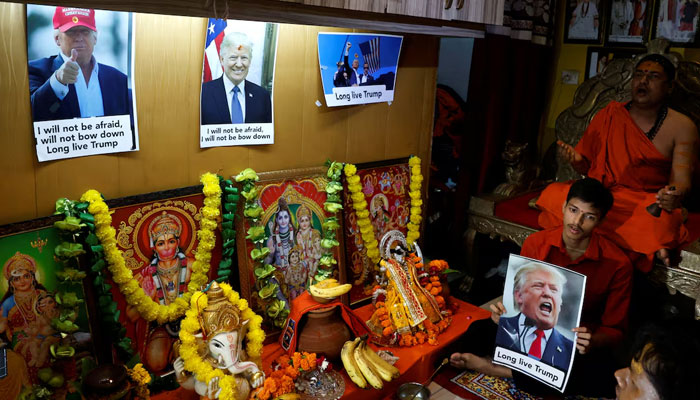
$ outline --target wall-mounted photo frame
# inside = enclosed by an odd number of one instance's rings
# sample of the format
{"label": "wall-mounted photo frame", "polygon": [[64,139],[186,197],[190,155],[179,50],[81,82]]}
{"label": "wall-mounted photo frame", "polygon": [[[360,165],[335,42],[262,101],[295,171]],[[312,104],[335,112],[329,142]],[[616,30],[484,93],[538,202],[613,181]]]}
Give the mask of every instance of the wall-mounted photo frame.
{"label": "wall-mounted photo frame", "polygon": [[[409,194],[410,174],[410,169],[407,158],[396,159],[357,164],[357,175],[360,179],[370,218],[376,239],[380,242],[385,233],[391,230],[399,230],[406,236],[410,213],[410,198]],[[344,184],[344,230],[348,280],[353,286],[349,294],[349,301],[351,305],[358,305],[371,297],[373,288],[375,284],[375,267],[367,256],[350,193]]]}
{"label": "wall-mounted photo frame", "polygon": [[[253,310],[263,317],[263,328],[267,335],[266,341],[272,341],[278,336],[286,320],[285,313],[273,312],[282,304],[288,310],[292,301],[308,288],[309,278],[314,276],[321,266],[319,262],[325,249],[321,248],[321,239],[325,236],[322,224],[326,217],[334,216],[323,208],[328,195],[324,190],[328,181],[325,166],[260,173],[256,188],[259,192],[258,202],[263,211],[260,221],[256,225],[264,228],[267,240],[262,244],[271,250],[265,257],[265,263],[274,267],[271,278],[276,286],[273,293],[267,293],[260,284],[254,273],[255,265],[250,252],[256,248],[253,242],[245,238],[251,224],[249,220],[238,215],[236,219],[238,261],[240,278],[241,296],[248,299]],[[340,227],[335,231],[339,245],[330,249],[337,261],[335,278],[345,283],[345,258],[343,236],[342,215],[337,215]]]}
{"label": "wall-mounted photo frame", "polygon": [[[109,200],[107,204],[112,212],[112,226],[116,231],[117,247],[123,254],[125,264],[146,294],[159,304],[167,305],[185,293],[191,277],[195,251],[198,244],[197,231],[202,218],[201,211],[205,197],[201,190],[203,186],[199,185]],[[161,376],[171,372],[175,354],[173,345],[178,341],[180,319],[162,325],[142,319],[136,309],[127,303],[117,284],[107,279],[114,300],[119,311],[119,321],[126,329],[126,336],[131,339],[145,367],[152,373]],[[220,229],[215,231],[216,245],[213,251],[208,275],[210,280],[215,278],[221,255],[221,242]]]}
{"label": "wall-mounted photo frame", "polygon": [[[39,370],[49,367],[56,368],[65,368],[70,361],[54,361],[50,348],[70,341],[75,350],[75,362],[86,357],[95,358],[95,350],[102,346],[109,348],[109,343],[98,342],[103,339],[93,333],[93,323],[97,312],[91,285],[63,282],[56,275],[64,267],[55,254],[55,248],[65,241],[53,225],[57,221],[62,220],[64,216],[54,216],[0,226],[0,265],[2,269],[0,276],[0,346],[20,356],[7,356],[8,367],[11,374],[21,375],[23,370],[27,372],[29,384],[39,384]],[[60,317],[61,312],[57,296],[58,292],[73,293],[82,301],[72,321],[79,329],[64,340],[54,325],[53,320]],[[76,381],[80,377],[67,373],[64,377],[67,382]]]}
{"label": "wall-mounted photo frame", "polygon": [[585,74],[585,79],[591,78],[602,72],[605,68],[613,59],[620,58],[632,58],[636,55],[641,54],[646,52],[646,50],[641,48],[623,48],[601,47],[588,47]]}
{"label": "wall-mounted photo frame", "polygon": [[697,33],[700,22],[700,1],[696,0],[656,0],[656,7],[655,20],[652,37],[655,38],[664,38],[670,41],[672,45],[683,47],[698,47],[700,44]]}
{"label": "wall-mounted photo frame", "polygon": [[605,25],[605,2],[601,0],[568,0],[566,3],[565,16],[565,23],[564,42],[568,43],[601,44]]}
{"label": "wall-mounted photo frame", "polygon": [[653,8],[653,2],[649,0],[611,0],[608,8],[608,12],[606,20],[609,21],[608,26],[606,40],[606,44],[617,46],[642,46],[649,35],[652,20]]}

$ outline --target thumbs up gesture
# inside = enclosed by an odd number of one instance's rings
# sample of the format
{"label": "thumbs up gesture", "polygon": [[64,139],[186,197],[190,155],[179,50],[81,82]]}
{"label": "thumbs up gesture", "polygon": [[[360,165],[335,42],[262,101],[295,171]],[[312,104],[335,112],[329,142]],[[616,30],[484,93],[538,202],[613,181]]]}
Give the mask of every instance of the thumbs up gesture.
{"label": "thumbs up gesture", "polygon": [[76,60],[77,58],[77,50],[73,49],[71,51],[71,58],[62,64],[60,68],[56,72],[56,77],[59,82],[65,85],[72,84],[76,82],[79,71],[79,66]]}

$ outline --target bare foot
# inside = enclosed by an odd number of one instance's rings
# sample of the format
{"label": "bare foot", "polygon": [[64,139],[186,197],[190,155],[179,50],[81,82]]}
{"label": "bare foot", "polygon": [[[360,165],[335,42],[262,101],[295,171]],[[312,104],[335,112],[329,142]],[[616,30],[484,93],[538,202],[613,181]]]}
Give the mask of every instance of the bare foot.
{"label": "bare foot", "polygon": [[468,369],[488,375],[502,377],[512,377],[512,373],[510,369],[503,366],[493,364],[490,359],[477,356],[470,353],[455,353],[450,356],[450,364],[454,367],[464,369]]}
{"label": "bare foot", "polygon": [[668,249],[662,248],[656,252],[656,257],[660,260],[668,267],[670,266],[670,253]]}

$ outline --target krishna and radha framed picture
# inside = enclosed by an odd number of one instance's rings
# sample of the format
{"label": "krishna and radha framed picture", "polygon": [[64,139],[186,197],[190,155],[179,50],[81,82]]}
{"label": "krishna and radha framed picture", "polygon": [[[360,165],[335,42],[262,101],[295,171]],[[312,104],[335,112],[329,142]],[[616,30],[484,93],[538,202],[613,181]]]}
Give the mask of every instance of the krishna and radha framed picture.
{"label": "krishna and radha framed picture", "polygon": [[[253,202],[255,208],[260,207],[260,215],[255,218],[237,218],[237,240],[241,295],[250,301],[252,309],[263,317],[263,327],[268,335],[268,340],[273,340],[280,332],[286,321],[292,301],[303,293],[320,270],[329,269],[332,277],[341,282],[345,281],[344,253],[341,223],[332,234],[339,244],[328,248],[323,248],[321,242],[330,235],[324,227],[324,221],[335,215],[323,207],[329,197],[325,191],[328,180],[325,167],[259,173],[254,188],[244,194],[254,192],[257,196]],[[337,263],[330,266],[323,265],[323,257],[329,250]],[[256,241],[250,238],[256,228],[261,233]]]}
{"label": "krishna and radha framed picture", "polygon": [[[411,171],[407,158],[401,158],[360,164],[356,165],[357,170],[356,175],[360,178],[361,192],[367,204],[372,231],[377,241],[381,241],[384,234],[392,230],[397,230],[407,235],[407,227],[410,217],[411,200],[409,194]],[[355,305],[370,298],[374,287],[376,267],[367,255],[367,249],[362,238],[361,230],[348,186],[344,184],[344,230],[348,280],[353,286],[349,294],[349,303]]]}

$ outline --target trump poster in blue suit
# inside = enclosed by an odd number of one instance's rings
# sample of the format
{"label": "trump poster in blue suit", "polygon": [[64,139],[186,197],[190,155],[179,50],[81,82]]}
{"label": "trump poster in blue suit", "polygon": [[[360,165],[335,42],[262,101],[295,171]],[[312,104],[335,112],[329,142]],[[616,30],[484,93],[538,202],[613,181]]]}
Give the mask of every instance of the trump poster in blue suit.
{"label": "trump poster in blue suit", "polygon": [[85,156],[139,150],[133,87],[133,73],[128,62],[133,46],[130,39],[131,14],[81,8],[27,5],[27,28],[29,89],[37,156],[39,161],[46,161]]}
{"label": "trump poster in blue suit", "polygon": [[228,20],[210,18],[207,25],[200,108],[201,123],[200,130],[200,148],[223,146],[270,144],[274,143],[273,103],[272,99],[277,25],[259,22]]}
{"label": "trump poster in blue suit", "polygon": [[579,325],[584,295],[586,276],[576,272],[537,260],[511,254],[504,289],[503,302],[506,312],[500,317],[495,343],[493,362],[518,371],[563,392],[567,383],[575,352],[575,335],[571,330]]}

